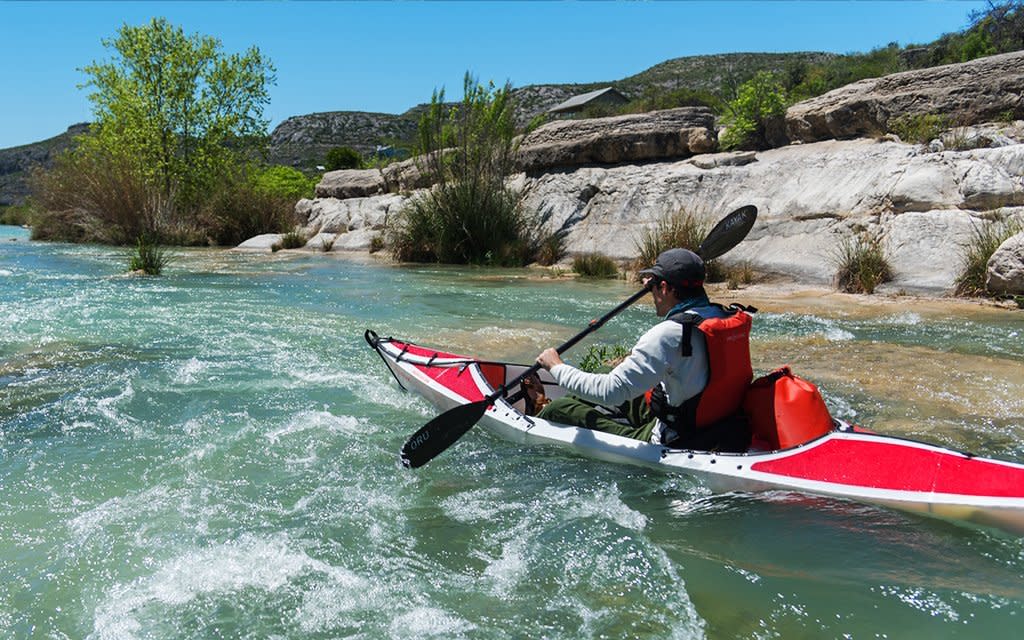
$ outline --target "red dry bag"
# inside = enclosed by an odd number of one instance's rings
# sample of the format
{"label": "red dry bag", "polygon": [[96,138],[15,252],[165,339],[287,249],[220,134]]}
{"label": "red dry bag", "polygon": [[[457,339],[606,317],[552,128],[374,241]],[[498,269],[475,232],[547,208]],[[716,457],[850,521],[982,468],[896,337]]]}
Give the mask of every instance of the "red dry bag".
{"label": "red dry bag", "polygon": [[833,428],[833,421],[817,387],[810,382],[794,375],[787,365],[753,381],[746,392],[743,403],[743,409],[750,422],[753,436],[752,446],[772,450],[784,449],[801,444],[825,434]]}

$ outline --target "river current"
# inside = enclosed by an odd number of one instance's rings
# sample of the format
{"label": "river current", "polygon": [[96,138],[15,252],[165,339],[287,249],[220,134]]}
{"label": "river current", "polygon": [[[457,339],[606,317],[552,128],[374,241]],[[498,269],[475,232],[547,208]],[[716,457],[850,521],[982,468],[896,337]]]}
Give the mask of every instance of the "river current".
{"label": "river current", "polygon": [[[544,347],[560,344],[635,290],[625,282],[575,282],[504,270],[409,267],[318,254],[260,255],[218,250],[177,250],[164,277],[127,277],[123,249],[28,242],[25,230],[0,226],[0,638],[232,638],[1017,638],[1024,614],[1024,540],[994,531],[848,502],[785,493],[712,495],[695,480],[590,460],[547,447],[521,447],[476,429],[427,466],[412,472],[398,466],[397,450],[408,436],[436,414],[427,402],[402,392],[361,336],[366,329],[485,357],[527,361]],[[972,304],[899,298],[880,301],[812,292],[753,289],[716,296],[756,304],[754,356],[757,373],[785,364],[819,384],[834,414],[874,429],[1024,463],[1024,313]],[[653,320],[653,307],[639,302],[566,356],[583,355],[587,344],[628,344]]]}

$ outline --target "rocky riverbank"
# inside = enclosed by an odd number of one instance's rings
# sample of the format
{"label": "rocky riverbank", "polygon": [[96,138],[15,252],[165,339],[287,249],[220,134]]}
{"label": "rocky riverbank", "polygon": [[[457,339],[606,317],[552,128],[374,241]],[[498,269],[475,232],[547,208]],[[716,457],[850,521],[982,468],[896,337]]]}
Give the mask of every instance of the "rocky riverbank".
{"label": "rocky riverbank", "polygon": [[[777,128],[781,146],[764,151],[716,153],[716,123],[707,111],[695,108],[591,120],[551,122],[521,140],[520,173],[509,178],[524,206],[539,212],[550,229],[564,231],[570,256],[594,251],[623,260],[637,256],[637,238],[660,220],[682,208],[714,219],[743,204],[758,205],[761,217],[747,240],[730,253],[727,260],[808,283],[827,284],[833,279],[835,249],[845,239],[861,233],[881,240],[895,272],[889,290],[935,294],[949,292],[961,269],[963,249],[980,228],[1010,219],[1024,219],[1024,55],[1019,52],[856,83],[791,107]],[[317,199],[299,201],[295,211],[319,249],[329,233],[335,250],[365,251],[378,241],[390,218],[415,190],[426,187],[412,160],[383,170],[328,172],[317,189]],[[1001,246],[989,267],[990,280],[1008,294],[1024,294],[1024,235]],[[895,121],[932,114],[958,124],[926,144],[908,143],[887,132]],[[268,249],[274,238],[264,237],[245,242],[241,248]]]}

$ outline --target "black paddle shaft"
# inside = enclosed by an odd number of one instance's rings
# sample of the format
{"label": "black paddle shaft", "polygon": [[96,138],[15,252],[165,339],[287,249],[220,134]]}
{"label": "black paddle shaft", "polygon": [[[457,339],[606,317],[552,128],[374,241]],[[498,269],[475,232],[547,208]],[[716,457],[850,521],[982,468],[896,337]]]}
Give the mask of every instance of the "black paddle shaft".
{"label": "black paddle shaft", "polygon": [[[650,289],[644,288],[634,294],[599,319],[592,320],[585,329],[555,349],[558,354],[562,354],[574,346],[584,338],[601,327],[609,320],[637,301],[648,293]],[[489,403],[502,396],[509,388],[513,387],[541,369],[540,363],[535,363],[514,379],[500,387],[486,398]]]}
{"label": "black paddle shaft", "polygon": [[[481,419],[491,404],[514,386],[539,370],[541,364],[535,363],[514,379],[502,385],[491,394],[479,401],[457,406],[434,418],[410,437],[403,446],[400,453],[402,464],[410,469],[422,466],[448,448]],[[729,214],[711,230],[696,252],[705,260],[717,258],[737,245],[746,236],[756,219],[757,209],[752,206],[745,206]],[[648,293],[649,289],[645,288],[637,292],[599,319],[591,321],[585,329],[556,349],[557,353],[562,354],[613,317]]]}

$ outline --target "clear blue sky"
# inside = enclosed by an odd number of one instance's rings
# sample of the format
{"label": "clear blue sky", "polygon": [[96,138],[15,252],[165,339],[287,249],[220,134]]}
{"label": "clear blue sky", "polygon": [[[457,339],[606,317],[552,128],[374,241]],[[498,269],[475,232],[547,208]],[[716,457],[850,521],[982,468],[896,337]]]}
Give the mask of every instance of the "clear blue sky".
{"label": "clear blue sky", "polygon": [[113,36],[122,23],[139,24],[160,15],[190,32],[219,37],[228,53],[256,45],[274,62],[279,74],[268,112],[273,127],[289,116],[322,111],[353,110],[399,113],[428,100],[434,88],[446,87],[449,98],[460,98],[462,74],[469,69],[481,80],[511,81],[514,86],[547,83],[611,81],[629,76],[673,57],[726,52],[865,51],[891,42],[920,43],[967,26],[969,11],[985,6],[983,2],[923,0],[903,2],[846,1],[762,2],[396,2],[0,2],[0,148],[35,142],[62,132],[71,124],[92,119],[84,91],[76,88],[85,78],[77,69],[108,56],[100,41]]}

